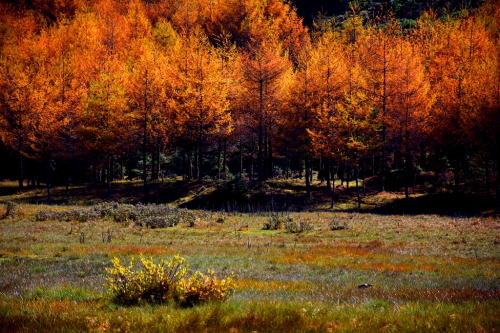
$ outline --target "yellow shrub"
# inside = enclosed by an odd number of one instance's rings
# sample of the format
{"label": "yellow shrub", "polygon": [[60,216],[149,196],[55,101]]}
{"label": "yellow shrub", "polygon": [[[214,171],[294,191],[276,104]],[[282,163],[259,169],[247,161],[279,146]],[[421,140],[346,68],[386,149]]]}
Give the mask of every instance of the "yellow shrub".
{"label": "yellow shrub", "polygon": [[152,258],[148,260],[141,255],[141,259],[144,269],[137,271],[133,271],[133,257],[129,267],[121,265],[118,258],[113,258],[113,268],[105,270],[111,275],[107,280],[109,290],[113,293],[117,302],[124,304],[135,304],[140,301],[153,302],[163,302],[172,297],[176,294],[179,282],[186,274],[188,267],[182,267],[185,260],[177,255],[173,257],[170,261],[162,261],[158,264],[154,264]]}
{"label": "yellow shrub", "polygon": [[141,255],[141,261],[144,268],[138,271],[134,271],[134,257],[128,267],[121,264],[117,257],[112,260],[113,268],[106,269],[110,276],[106,279],[108,288],[114,295],[115,299],[118,303],[130,305],[135,304],[141,301],[148,302],[164,302],[170,299],[175,299],[185,303],[191,304],[214,300],[226,300],[235,290],[234,275],[221,280],[217,279],[214,275],[214,271],[209,270],[206,275],[198,271],[186,279],[188,266],[183,266],[185,259],[176,255],[169,261],[162,261],[158,264],[153,263],[152,258],[148,260]]}
{"label": "yellow shrub", "polygon": [[235,290],[234,274],[221,280],[217,279],[214,275],[214,271],[209,269],[206,275],[198,271],[188,279],[181,279],[180,286],[182,293],[181,299],[190,304],[216,300],[222,301],[228,299]]}

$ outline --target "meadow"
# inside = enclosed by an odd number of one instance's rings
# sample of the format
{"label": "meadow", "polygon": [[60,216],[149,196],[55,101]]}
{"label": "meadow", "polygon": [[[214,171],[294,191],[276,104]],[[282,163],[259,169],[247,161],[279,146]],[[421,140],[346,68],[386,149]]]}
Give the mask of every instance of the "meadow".
{"label": "meadow", "polygon": [[[330,211],[321,206],[301,211],[283,211],[257,210],[249,213],[193,210],[194,223],[182,223],[166,228],[151,228],[139,221],[119,221],[109,216],[85,219],[57,213],[92,209],[74,202],[56,205],[37,204],[21,198],[36,196],[32,193],[5,195],[1,198],[18,201],[16,206],[2,205],[0,225],[0,331],[11,332],[338,332],[410,332],[429,331],[470,332],[496,332],[500,323],[500,221],[494,216],[455,217],[426,214],[411,215],[375,214],[372,210],[350,211],[340,204],[341,209]],[[212,269],[221,277],[234,273],[237,289],[229,300],[186,307],[170,302],[163,304],[142,303],[134,306],[117,305],[105,286],[106,270],[115,256],[126,264],[141,254],[158,262],[178,254],[185,258],[192,271]],[[265,230],[264,225],[278,220],[293,223],[297,228]],[[49,218],[41,218],[40,211],[45,212]]]}

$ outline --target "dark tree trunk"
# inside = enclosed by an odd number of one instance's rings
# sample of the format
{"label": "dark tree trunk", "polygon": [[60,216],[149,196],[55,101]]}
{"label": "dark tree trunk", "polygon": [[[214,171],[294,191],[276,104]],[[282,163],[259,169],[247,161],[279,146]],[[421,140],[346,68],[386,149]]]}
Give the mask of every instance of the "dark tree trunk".
{"label": "dark tree trunk", "polygon": [[332,194],[331,207],[333,210],[335,199],[335,168],[334,164],[335,166],[334,160],[331,164],[331,168],[332,184]]}
{"label": "dark tree trunk", "polygon": [[161,148],[159,145],[157,148],[157,152],[156,156],[157,160],[156,167],[156,179],[158,179],[160,174],[161,166]]}
{"label": "dark tree trunk", "polygon": [[250,180],[254,180],[254,159],[253,154],[254,153],[250,154],[250,167],[249,165],[250,172],[249,176]]}
{"label": "dark tree trunk", "polygon": [[268,170],[269,172],[268,161],[268,135],[267,128],[265,129],[264,146],[264,169],[263,180],[267,180],[269,176]]}
{"label": "dark tree trunk", "polygon": [[329,191],[332,189],[330,179],[330,159],[328,158],[325,163],[324,168],[324,173],[326,180],[327,190]]}
{"label": "dark tree trunk", "polygon": [[19,189],[22,190],[23,190],[24,184],[23,185],[24,177],[24,172],[23,155],[21,150],[21,146],[20,144],[19,155],[20,168],[19,171]]}
{"label": "dark tree trunk", "polygon": [[272,146],[272,142],[271,138],[268,137],[268,149],[269,153],[268,160],[268,178],[272,178],[271,179],[274,177],[273,172],[273,159],[272,155],[273,153]]}
{"label": "dark tree trunk", "polygon": [[200,136],[198,146],[198,164],[197,168],[198,174],[198,180],[202,181],[203,177],[203,139],[201,135]]}
{"label": "dark tree trunk", "polygon": [[124,181],[124,158],[122,153],[120,160],[120,180]]}
{"label": "dark tree trunk", "polygon": [[157,179],[156,174],[156,152],[154,148],[151,151],[151,181],[153,181]]}
{"label": "dark tree trunk", "polygon": [[455,182],[454,187],[455,197],[456,203],[457,215],[460,215],[460,190],[459,186],[460,180],[460,170],[461,172],[460,162],[458,162],[455,164],[454,171],[454,176]]}
{"label": "dark tree trunk", "polygon": [[341,183],[342,187],[344,184],[345,177],[346,173],[345,171],[346,169],[346,165],[345,163],[341,166],[339,161],[339,168],[338,172],[340,173]]}
{"label": "dark tree trunk", "polygon": [[358,205],[358,209],[362,208],[361,207],[361,203],[360,192],[358,181],[359,177],[359,170],[357,166],[356,165],[355,171],[356,185],[357,197]]}
{"label": "dark tree trunk", "polygon": [[311,199],[311,193],[310,176],[310,172],[309,159],[310,158],[306,157],[305,162],[305,172],[306,184],[306,188],[307,198],[310,199]]}
{"label": "dark tree trunk", "polygon": [[142,155],[143,161],[143,184],[145,193],[147,193],[147,173],[146,154],[146,127],[144,130],[144,138],[143,153],[143,157]]}
{"label": "dark tree trunk", "polygon": [[285,179],[287,179],[288,181],[289,177],[290,162],[290,158],[288,158],[286,159],[285,172]]}
{"label": "dark tree trunk", "polygon": [[46,182],[48,198],[48,202],[50,203],[51,199],[50,184],[51,186],[50,175],[50,161],[51,160],[47,161],[46,166],[47,178]]}
{"label": "dark tree trunk", "polygon": [[220,136],[218,142],[218,147],[217,164],[217,177],[219,181],[221,178],[221,158],[222,142]]}
{"label": "dark tree trunk", "polygon": [[65,195],[68,196],[69,190],[69,181],[70,175],[69,164],[67,161],[66,166],[66,188]]}
{"label": "dark tree trunk", "polygon": [[489,197],[490,195],[490,179],[489,156],[486,152],[485,157],[485,176],[486,192],[486,196]]}
{"label": "dark tree trunk", "polygon": [[111,183],[112,173],[111,164],[113,159],[111,155],[107,164],[107,185],[107,193],[108,197],[111,197],[112,194],[111,189]]}
{"label": "dark tree trunk", "polygon": [[365,179],[366,181],[365,173],[366,169],[365,162],[365,158],[362,158],[362,173],[363,189],[363,196],[366,196],[366,190]]}
{"label": "dark tree trunk", "polygon": [[346,171],[347,176],[346,177],[347,191],[348,195],[350,192],[350,185],[351,177],[350,179],[351,173],[351,168],[350,164],[348,167],[346,164],[345,170],[346,168],[347,173]]}
{"label": "dark tree trunk", "polygon": [[188,168],[187,179],[190,180],[193,178],[193,173],[192,158],[192,154],[191,150],[188,150],[187,157],[187,166]]}
{"label": "dark tree trunk", "polygon": [[182,159],[182,179],[185,180],[186,180],[187,176],[186,178],[186,153],[184,149],[183,148]]}
{"label": "dark tree trunk", "polygon": [[196,179],[199,179],[200,174],[199,173],[198,163],[199,161],[199,151],[198,144],[195,149],[194,156],[194,174]]}
{"label": "dark tree trunk", "polygon": [[240,154],[239,159],[240,157],[239,166],[239,178],[242,179],[243,179],[244,175],[243,174],[243,148],[242,141],[241,132],[240,130],[239,141]]}
{"label": "dark tree trunk", "polygon": [[227,178],[226,172],[227,156],[227,139],[225,136],[223,146],[223,175],[225,181]]}
{"label": "dark tree trunk", "polygon": [[[386,169],[386,152],[384,147],[382,150],[381,169],[382,173],[381,182],[381,191],[384,192],[385,192],[385,187]],[[385,131],[384,134],[384,138],[383,142],[385,143]]]}
{"label": "dark tree trunk", "polygon": [[257,156],[258,169],[259,175],[258,176],[260,180],[264,179],[262,160],[263,144],[263,127],[264,105],[264,101],[263,94],[264,84],[263,80],[259,80],[259,99],[260,111],[259,126],[258,149],[258,158]]}
{"label": "dark tree trunk", "polygon": [[115,175],[114,174],[114,156],[112,153],[110,159],[110,164],[109,169],[110,167],[110,173],[111,181],[112,183],[115,179],[114,178]]}
{"label": "dark tree trunk", "polygon": [[497,147],[498,151],[497,154],[496,169],[497,187],[497,209],[500,213],[500,147]]}
{"label": "dark tree trunk", "polygon": [[324,165],[322,157],[322,155],[320,155],[319,160],[319,166],[318,171],[317,180],[319,180],[321,184],[323,183],[325,179],[324,178],[323,169]]}
{"label": "dark tree trunk", "polygon": [[376,176],[375,175],[375,156],[373,156],[372,161],[372,177]]}

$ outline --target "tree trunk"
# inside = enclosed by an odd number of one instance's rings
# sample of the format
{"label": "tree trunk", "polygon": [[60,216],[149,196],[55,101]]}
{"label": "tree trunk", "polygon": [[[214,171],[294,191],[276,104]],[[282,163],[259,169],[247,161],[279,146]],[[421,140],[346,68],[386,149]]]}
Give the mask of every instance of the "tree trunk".
{"label": "tree trunk", "polygon": [[258,175],[260,180],[263,180],[264,176],[263,171],[262,159],[263,141],[263,117],[264,107],[263,90],[264,86],[263,85],[264,83],[261,79],[259,82],[259,100],[260,110],[259,127],[258,148],[258,169],[259,175]]}
{"label": "tree trunk", "polygon": [[322,157],[322,156],[320,153],[319,160],[319,165],[317,179],[320,183],[321,184],[323,183],[325,179],[324,178],[323,169],[324,165]]}
{"label": "tree trunk", "polygon": [[357,195],[358,207],[358,211],[361,207],[360,190],[358,185],[359,174],[359,170],[357,166],[356,166],[355,170],[356,186]]}
{"label": "tree trunk", "polygon": [[290,163],[290,158],[286,158],[285,173],[285,179],[287,179],[288,181],[289,177]]}
{"label": "tree trunk", "polygon": [[250,172],[249,176],[250,180],[254,180],[254,158],[253,151],[250,155],[250,167],[249,165]]}
{"label": "tree trunk", "polygon": [[497,183],[497,209],[500,213],[500,150],[499,147],[496,148],[499,150],[497,153],[496,169]]}
{"label": "tree trunk", "polygon": [[344,163],[340,169],[340,161],[339,163],[339,168],[338,172],[340,173],[341,183],[342,187],[344,185],[345,175],[346,175],[345,171],[346,169],[346,164]]}
{"label": "tree trunk", "polygon": [[20,158],[19,160],[20,164],[19,175],[19,190],[21,190],[22,191],[24,186],[23,182],[24,178],[24,172],[23,155],[20,147],[19,152]]}
{"label": "tree trunk", "polygon": [[65,195],[68,196],[69,190],[69,164],[67,161],[66,166],[66,188]]}
{"label": "tree trunk", "polygon": [[121,155],[120,162],[120,180],[124,181],[124,159],[123,155]]}
{"label": "tree trunk", "polygon": [[347,172],[346,171],[347,177],[346,175],[347,192],[349,195],[350,191],[350,185],[351,177],[350,179],[351,173],[351,166],[349,165],[350,166],[346,166],[345,168]]}
{"label": "tree trunk", "polygon": [[461,216],[460,215],[460,193],[459,189],[460,177],[460,162],[455,163],[454,174],[455,181],[454,188],[457,212],[457,215]]}
{"label": "tree trunk", "polygon": [[490,176],[489,161],[489,157],[487,153],[485,155],[485,177],[486,191],[486,195],[489,199],[490,193]]}
{"label": "tree trunk", "polygon": [[192,153],[190,149],[189,148],[187,155],[187,169],[188,167],[187,174],[187,179],[190,180],[193,178],[193,174],[192,157]]}
{"label": "tree trunk", "polygon": [[223,175],[225,181],[227,178],[226,170],[227,158],[227,137],[224,138],[223,149]]}
{"label": "tree trunk", "polygon": [[110,159],[110,164],[109,169],[110,167],[111,182],[115,181],[114,180],[114,156],[112,153]]}
{"label": "tree trunk", "polygon": [[365,162],[365,158],[362,158],[362,172],[363,170],[362,174],[363,188],[363,196],[366,196],[366,192],[365,179],[366,181],[365,173],[366,169]]}
{"label": "tree trunk", "polygon": [[309,159],[310,158],[306,157],[305,162],[305,170],[306,188],[307,198],[310,199],[311,199],[311,195],[310,176]]}
{"label": "tree trunk", "polygon": [[48,198],[48,200],[49,204],[51,200],[50,183],[50,161],[51,160],[47,161],[46,166],[47,178],[46,182]]}
{"label": "tree trunk", "polygon": [[186,180],[187,176],[186,178],[186,153],[184,149],[183,148],[182,157],[182,179],[185,180]]}
{"label": "tree trunk", "polygon": [[200,182],[203,178],[203,169],[202,171],[203,163],[203,139],[201,135],[200,135],[199,139],[198,148],[198,168],[197,166],[198,172],[198,180],[200,180]]}
{"label": "tree trunk", "polygon": [[220,136],[219,138],[218,143],[218,147],[217,164],[217,179],[220,180],[221,178],[221,158],[222,142]]}
{"label": "tree trunk", "polygon": [[372,159],[372,177],[376,176],[375,175],[375,154]]}
{"label": "tree trunk", "polygon": [[406,148],[404,168],[405,195],[406,209],[408,212],[409,208],[409,182],[410,172],[413,168],[413,161],[411,157],[407,151],[409,150],[407,149]]}
{"label": "tree trunk", "polygon": [[330,179],[330,159],[328,158],[325,163],[324,168],[324,175],[326,179],[327,190],[329,191],[332,189]]}
{"label": "tree trunk", "polygon": [[267,180],[269,176],[268,170],[269,172],[268,159],[268,135],[267,128],[265,129],[264,138],[264,171],[263,180]]}
{"label": "tree trunk", "polygon": [[199,145],[197,145],[195,149],[194,156],[194,170],[195,178],[199,180],[200,176],[199,169],[199,163]]}
{"label": "tree trunk", "polygon": [[273,158],[272,156],[273,152],[272,147],[272,141],[268,136],[268,149],[269,153],[268,160],[268,178],[269,178],[273,179],[274,175],[273,174]]}
{"label": "tree trunk", "polygon": [[111,197],[112,194],[111,189],[112,167],[111,169],[112,163],[112,161],[113,159],[111,155],[107,164],[108,167],[106,168],[107,170],[107,193],[108,197]]}
{"label": "tree trunk", "polygon": [[[385,192],[385,187],[386,169],[386,155],[385,148],[383,148],[382,151],[382,159],[381,164],[382,170],[381,187],[381,191],[384,192]],[[384,134],[383,144],[385,144],[385,131]]]}
{"label": "tree trunk", "polygon": [[335,163],[333,162],[331,163],[331,167],[332,185],[332,194],[331,207],[329,208],[333,209],[335,200],[334,201],[335,193]]}
{"label": "tree trunk", "polygon": [[151,153],[151,164],[152,162],[151,169],[151,181],[155,180],[157,179],[156,174],[156,153],[155,148],[152,148]]}
{"label": "tree trunk", "polygon": [[239,172],[239,178],[242,179],[243,179],[244,175],[243,174],[243,150],[242,141],[241,132],[240,130],[239,141],[240,151]]}
{"label": "tree trunk", "polygon": [[157,157],[156,170],[156,179],[158,179],[160,174],[161,168],[161,148],[159,145],[157,148],[156,159]]}
{"label": "tree trunk", "polygon": [[[146,144],[144,141],[143,152],[143,184],[145,193],[147,193],[147,174],[146,155]],[[144,130],[144,135],[146,135],[146,130]],[[145,142],[145,139],[144,140]]]}

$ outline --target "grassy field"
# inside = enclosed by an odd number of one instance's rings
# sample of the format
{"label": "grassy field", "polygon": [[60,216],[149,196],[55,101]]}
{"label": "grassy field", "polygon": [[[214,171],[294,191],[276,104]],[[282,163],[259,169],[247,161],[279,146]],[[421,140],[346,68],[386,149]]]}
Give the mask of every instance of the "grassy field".
{"label": "grassy field", "polygon": [[[0,219],[0,331],[11,332],[138,332],[334,332],[405,331],[496,332],[500,326],[500,221],[494,217],[455,218],[436,215],[414,215],[376,214],[366,209],[360,212],[314,210],[280,213],[306,225],[311,230],[295,233],[285,230],[263,230],[263,224],[269,221],[269,212],[223,214],[195,211],[201,217],[194,226],[182,224],[169,228],[144,228],[132,222],[118,222],[106,217],[83,222],[59,220],[36,221],[37,211],[64,211],[77,207],[74,202],[57,205],[34,204],[30,198],[34,193],[22,194],[12,193],[1,198],[19,201],[14,216]],[[114,303],[104,285],[107,267],[111,267],[111,259],[116,256],[125,262],[142,254],[153,257],[155,261],[180,253],[193,270],[214,269],[219,277],[235,273],[237,290],[227,302],[213,302],[188,308],[184,308],[174,303],[159,305],[144,304],[126,307]],[[111,243],[103,239],[108,233],[112,233]],[[339,230],[332,230],[332,226],[347,227]],[[85,233],[85,242],[81,243],[81,232]],[[358,288],[363,284],[370,284],[370,288]]]}

